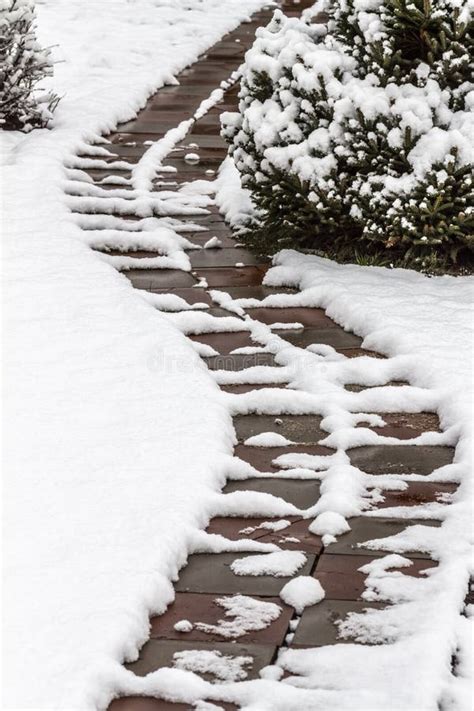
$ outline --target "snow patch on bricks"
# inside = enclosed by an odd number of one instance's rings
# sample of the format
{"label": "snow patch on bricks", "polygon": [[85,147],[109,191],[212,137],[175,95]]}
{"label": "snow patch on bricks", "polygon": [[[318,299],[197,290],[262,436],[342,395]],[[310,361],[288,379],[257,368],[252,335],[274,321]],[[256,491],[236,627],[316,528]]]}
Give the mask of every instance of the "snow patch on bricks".
{"label": "snow patch on bricks", "polygon": [[294,608],[297,614],[301,614],[306,607],[314,605],[323,600],[325,596],[325,592],[319,581],[312,577],[308,576],[298,576],[289,581],[280,592],[280,596],[283,601]]}
{"label": "snow patch on bricks", "polygon": [[306,562],[306,557],[302,552],[296,551],[277,551],[272,553],[259,555],[254,555],[243,558],[237,559],[230,566],[233,572],[237,575],[248,575],[252,576],[269,575],[277,577],[288,577],[294,575]]}
{"label": "snow patch on bricks", "polygon": [[282,608],[277,604],[243,595],[236,595],[229,597],[216,598],[215,603],[223,609],[226,619],[220,620],[215,624],[196,622],[195,628],[208,634],[215,634],[225,639],[236,639],[252,631],[264,630],[281,615]]}
{"label": "snow patch on bricks", "polygon": [[281,434],[274,432],[265,432],[250,437],[245,440],[244,444],[248,446],[261,447],[276,447],[290,445],[294,443]]}
{"label": "snow patch on bricks", "polygon": [[[364,338],[363,347],[388,354],[388,359],[359,358],[330,361],[323,356],[297,378],[298,385],[313,395],[312,410],[324,416],[321,425],[331,433],[324,443],[344,449],[371,442],[354,427],[362,415],[370,421],[369,413],[436,411],[444,433],[429,433],[406,443],[446,443],[456,447],[454,461],[426,476],[389,474],[368,475],[349,464],[341,451],[322,475],[321,497],[312,511],[319,518],[338,514],[344,517],[360,514],[378,488],[398,490],[411,481],[436,482],[461,482],[458,490],[449,502],[371,511],[367,514],[421,519],[418,525],[410,525],[397,535],[364,542],[364,546],[375,551],[384,550],[388,553],[362,569],[368,575],[363,599],[381,604],[383,608],[351,614],[340,622],[339,631],[342,639],[383,646],[340,645],[313,650],[290,650],[280,655],[279,662],[287,672],[305,676],[305,686],[321,698],[317,688],[329,683],[336,694],[338,710],[371,705],[405,708],[424,708],[429,701],[418,693],[421,678],[430,690],[429,703],[435,704],[452,682],[445,661],[458,645],[458,655],[464,655],[465,641],[460,614],[469,577],[471,543],[468,536],[472,490],[470,467],[472,442],[471,405],[473,397],[471,371],[473,277],[426,277],[409,271],[341,265],[320,258],[284,251],[274,258],[274,267],[267,273],[265,284],[275,286],[292,286],[302,290],[297,294],[273,295],[264,300],[264,306],[305,306],[323,308],[336,322]],[[411,551],[420,551],[440,563],[417,578],[405,573]],[[394,674],[408,674],[411,680],[390,699],[389,687],[382,678],[387,667]],[[313,461],[310,455],[290,454],[279,459],[280,464],[313,468]],[[353,382],[379,386],[359,393],[343,391],[342,385]],[[412,385],[398,388],[383,386],[389,380],[408,380]],[[423,526],[423,518],[430,517],[442,519],[442,527]],[[361,695],[360,679],[367,690],[364,702]],[[257,406],[257,395],[252,395],[252,408]],[[331,671],[333,663],[340,665],[337,673]],[[238,410],[246,408],[244,399]]]}
{"label": "snow patch on bricks", "polygon": [[241,681],[247,678],[248,674],[246,668],[252,665],[253,661],[253,657],[249,656],[238,656],[226,655],[219,651],[215,650],[187,650],[180,652],[176,652],[173,656],[173,663],[176,668],[183,670],[201,674],[209,674],[218,679],[225,682],[232,682]]}

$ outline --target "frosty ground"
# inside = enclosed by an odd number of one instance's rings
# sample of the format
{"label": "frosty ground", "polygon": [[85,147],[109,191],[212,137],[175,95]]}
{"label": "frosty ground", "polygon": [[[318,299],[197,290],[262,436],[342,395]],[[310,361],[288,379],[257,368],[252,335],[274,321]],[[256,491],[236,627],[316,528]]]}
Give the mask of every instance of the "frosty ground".
{"label": "frosty ground", "polygon": [[[126,278],[91,252],[70,215],[64,192],[64,162],[87,140],[134,115],[147,96],[261,4],[258,0],[154,2],[65,3],[49,0],[38,4],[40,41],[57,45],[54,89],[63,96],[51,132],[1,136],[6,222],[12,227],[4,248],[7,328],[5,432],[9,471],[4,483],[5,597],[5,708],[105,708],[116,690],[134,691],[120,664],[134,655],[147,637],[149,614],[162,612],[173,598],[172,579],[201,540],[197,533],[220,508],[217,494],[232,466],[233,431],[231,418],[238,404],[223,395],[183,334],[187,329],[185,317],[166,318],[132,290]],[[450,509],[440,507],[429,514],[446,520],[442,534],[424,543],[442,561],[438,575],[433,577],[431,605],[409,590],[414,606],[389,621],[393,633],[402,619],[410,631],[384,650],[348,646],[308,652],[288,651],[284,663],[291,672],[305,672],[308,691],[266,680],[246,684],[240,699],[256,710],[263,696],[271,708],[369,709],[379,707],[433,709],[441,696],[454,709],[469,709],[469,620],[458,615],[469,573],[470,461],[471,441],[472,278],[427,277],[402,271],[338,265],[287,251],[278,256],[266,283],[298,286],[302,293],[282,298],[282,305],[323,306],[334,320],[364,337],[364,345],[392,356],[387,363],[361,363],[356,376],[370,385],[408,377],[414,387],[408,395],[378,392],[340,399],[336,386],[354,374],[352,366],[312,353],[311,369],[300,369],[289,351],[280,356],[309,396],[292,399],[291,408],[321,407],[321,392],[335,410],[327,412],[328,441],[342,447],[373,441],[370,432],[354,428],[349,411],[432,407],[440,412],[444,443],[458,444],[450,476],[462,484]],[[188,701],[199,697],[204,686],[184,672],[172,671],[137,684],[136,690],[180,689]],[[347,517],[357,502],[353,492],[342,489],[342,495],[331,499],[331,510]],[[238,198],[227,180],[220,192],[220,204],[234,215]],[[451,677],[449,667],[452,650],[458,648],[458,677]],[[390,690],[388,676],[405,679],[405,687]],[[250,407],[250,397],[239,401],[239,408]]]}

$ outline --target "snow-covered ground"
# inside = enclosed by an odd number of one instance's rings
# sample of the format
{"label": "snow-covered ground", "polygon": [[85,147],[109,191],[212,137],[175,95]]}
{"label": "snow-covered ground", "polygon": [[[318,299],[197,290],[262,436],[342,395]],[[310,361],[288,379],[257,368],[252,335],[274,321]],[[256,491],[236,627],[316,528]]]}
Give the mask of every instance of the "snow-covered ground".
{"label": "snow-covered ground", "polygon": [[[403,271],[344,266],[290,252],[279,254],[266,282],[301,287],[301,293],[270,298],[269,304],[323,306],[332,318],[365,338],[365,347],[383,351],[391,358],[347,360],[325,347],[302,354],[261,325],[249,322],[248,328],[270,346],[282,366],[279,374],[301,389],[223,397],[183,333],[213,329],[207,314],[183,313],[164,316],[131,288],[127,280],[88,248],[64,198],[64,161],[86,140],[134,114],[151,92],[262,2],[255,0],[204,0],[79,2],[50,0],[39,3],[40,39],[45,44],[58,44],[54,89],[63,96],[52,131],[2,136],[4,221],[10,228],[4,248],[7,342],[5,411],[8,475],[4,480],[5,648],[4,708],[105,708],[115,690],[165,693],[191,701],[202,697],[235,699],[257,711],[292,711],[296,709],[434,711],[441,698],[443,711],[470,711],[469,621],[459,615],[469,570],[471,497],[472,311],[473,279],[429,278]],[[463,482],[451,502],[411,511],[411,515],[442,519],[442,529],[415,527],[392,543],[397,551],[408,550],[413,540],[441,561],[440,567],[426,579],[400,579],[403,559],[393,555],[370,568],[368,595],[400,603],[391,609],[348,621],[345,631],[391,643],[383,647],[342,646],[284,652],[280,665],[303,676],[280,684],[281,669],[267,670],[261,681],[211,686],[191,676],[189,670],[213,666],[224,680],[244,678],[245,657],[233,671],[215,656],[183,657],[175,670],[162,670],[143,680],[134,680],[120,666],[124,658],[133,659],[147,637],[149,613],[163,611],[173,596],[171,581],[190,551],[228,545],[196,533],[212,513],[248,512],[286,517],[296,511],[280,500],[237,493],[223,500],[215,494],[228,474],[245,477],[249,468],[231,459],[233,440],[231,416],[257,406],[264,412],[315,412],[324,416],[327,442],[341,451],[331,457],[285,459],[294,476],[323,478],[323,495],[312,511],[319,531],[329,537],[345,527],[344,517],[360,513],[368,480],[348,464],[344,450],[354,445],[381,442],[374,432],[354,425],[366,421],[376,425],[376,411],[438,409],[445,432],[424,434],[417,443],[457,444],[455,463],[434,474],[433,479]],[[217,181],[217,202],[235,218],[249,208],[227,165],[227,176]],[[275,552],[270,560],[243,558],[236,566],[257,572],[273,562],[275,571],[300,568],[301,560]],[[374,388],[358,393],[344,391],[343,383],[358,382],[374,386],[408,377],[412,388]],[[293,597],[322,599],[301,581],[286,592]],[[457,677],[450,674],[451,655],[457,650]],[[226,319],[229,330],[242,330],[241,321]],[[250,604],[238,600],[240,616]]]}
{"label": "snow-covered ground", "polygon": [[[469,576],[473,571],[472,555],[473,449],[473,327],[474,277],[428,277],[407,270],[341,265],[320,258],[287,251],[278,254],[265,282],[269,284],[295,286],[302,290],[295,296],[268,297],[267,301],[290,305],[320,306],[336,321],[365,338],[362,346],[387,354],[388,360],[359,359],[359,363],[328,362],[320,356],[320,363],[301,373],[300,382],[308,392],[323,393],[331,401],[331,383],[352,381],[373,386],[392,379],[409,380],[411,386],[407,402],[402,403],[392,388],[373,388],[368,402],[333,400],[333,405],[359,412],[407,409],[437,411],[446,434],[445,444],[457,445],[454,463],[436,471],[429,479],[460,482],[458,491],[448,503],[437,510],[430,505],[409,510],[408,516],[441,518],[441,530],[414,527],[394,540],[394,550],[400,551],[411,538],[440,562],[438,569],[418,586],[383,571],[391,563],[398,565],[393,556],[376,561],[368,571],[366,600],[389,599],[400,604],[365,618],[354,614],[346,626],[360,641],[369,638],[392,643],[382,649],[349,645],[339,648],[329,647],[312,651],[287,651],[280,662],[288,670],[305,676],[300,686],[329,689],[312,698],[325,709],[391,709],[417,711],[440,708],[452,711],[468,711],[472,706],[472,619],[459,615]],[[328,421],[334,445],[345,447],[357,444],[358,430],[345,430],[341,411]],[[359,494],[338,472],[334,478],[338,493],[329,506],[333,509],[346,506]],[[331,469],[323,481],[331,494]],[[450,668],[452,654],[457,657],[453,675]],[[404,516],[401,510],[392,510],[395,516]],[[383,509],[383,516],[391,515],[391,509]]]}
{"label": "snow-covered ground", "polygon": [[85,247],[64,198],[64,160],[85,140],[133,116],[149,94],[262,4],[259,0],[144,0],[48,0],[38,3],[39,38],[43,45],[57,45],[54,90],[63,97],[56,113],[53,130],[1,135],[2,156],[6,354],[4,414],[7,474],[4,483],[4,708],[94,708],[109,701],[119,661],[148,637],[148,612],[163,610],[173,593],[169,580],[186,558],[189,531],[203,524],[209,494],[223,483],[221,459],[231,452],[231,419],[218,400],[218,389],[181,333],[134,293],[126,279]]}

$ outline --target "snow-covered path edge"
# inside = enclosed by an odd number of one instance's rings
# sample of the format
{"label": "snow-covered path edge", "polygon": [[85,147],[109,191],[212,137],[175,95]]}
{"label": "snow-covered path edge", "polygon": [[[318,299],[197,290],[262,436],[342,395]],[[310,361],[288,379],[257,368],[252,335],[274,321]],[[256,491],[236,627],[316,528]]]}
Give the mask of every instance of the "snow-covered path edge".
{"label": "snow-covered path edge", "polygon": [[183,335],[135,293],[126,279],[84,245],[64,199],[64,163],[84,142],[134,116],[149,95],[262,4],[260,0],[185,2],[165,3],[143,0],[129,5],[115,0],[103,4],[49,0],[38,5],[40,42],[56,46],[57,65],[52,88],[63,97],[51,130],[1,136],[4,207],[4,322],[6,339],[4,425],[6,474],[3,485],[4,631],[3,708],[104,708],[114,693],[114,678],[124,658],[133,658],[147,637],[149,613],[163,611],[173,596],[171,580],[185,561],[192,533],[207,522],[215,491],[223,484],[223,466],[233,447],[230,415],[221,405],[218,388]]}
{"label": "snow-covered path edge", "polygon": [[[400,640],[382,649],[351,647],[287,652],[281,662],[290,670],[307,676],[306,685],[313,689],[322,684],[336,692],[336,698],[325,702],[324,708],[371,708],[379,691],[385,707],[389,685],[386,675],[388,669],[392,679],[404,679],[405,696],[399,686],[392,696],[393,709],[404,710],[403,697],[410,708],[423,709],[439,708],[467,711],[472,707],[472,648],[473,616],[460,616],[469,578],[473,573],[473,423],[474,277],[428,277],[409,270],[343,265],[318,257],[285,250],[275,256],[264,283],[275,286],[294,286],[302,291],[293,300],[294,304],[324,308],[328,316],[365,339],[362,347],[383,353],[389,357],[405,357],[405,374],[411,384],[429,390],[437,403],[441,426],[454,432],[457,438],[454,462],[443,470],[443,474],[460,485],[445,513],[434,554],[439,561],[438,584],[433,590],[434,598],[426,601],[426,614],[412,619],[400,610],[398,617]],[[358,373],[370,383],[371,359]],[[317,391],[317,373],[313,387]]]}

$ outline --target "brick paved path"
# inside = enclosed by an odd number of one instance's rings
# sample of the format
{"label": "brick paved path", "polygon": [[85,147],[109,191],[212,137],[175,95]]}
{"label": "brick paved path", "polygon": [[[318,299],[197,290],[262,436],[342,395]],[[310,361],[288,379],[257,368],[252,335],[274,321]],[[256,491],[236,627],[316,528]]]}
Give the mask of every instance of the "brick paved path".
{"label": "brick paved path", "polygon": [[[151,619],[150,639],[143,648],[138,661],[127,666],[139,676],[171,664],[174,652],[186,649],[209,649],[253,657],[248,678],[257,678],[261,668],[273,662],[282,647],[315,647],[337,642],[335,619],[372,605],[361,600],[365,576],[357,569],[382,553],[354,547],[360,542],[400,532],[411,521],[391,519],[381,518],[351,518],[351,531],[325,550],[319,537],[308,532],[309,521],[300,516],[286,517],[289,526],[276,532],[258,526],[270,517],[214,518],[206,530],[235,540],[244,538],[277,544],[283,549],[305,551],[307,562],[297,574],[316,575],[327,593],[323,602],[305,610],[297,627],[295,610],[280,601],[278,594],[287,579],[268,576],[234,576],[229,566],[234,559],[244,557],[245,553],[192,554],[176,585],[176,600],[162,616]],[[135,288],[180,296],[189,303],[205,302],[216,321],[231,314],[213,301],[208,291],[216,287],[235,298],[250,297],[259,299],[285,290],[261,286],[268,264],[237,245],[216,206],[210,206],[208,214],[187,219],[204,227],[210,232],[186,232],[187,239],[202,246],[211,234],[219,236],[223,249],[191,251],[192,273],[168,269],[134,269],[124,272]],[[109,136],[114,159],[135,163],[154,142],[185,118],[191,117],[203,99],[239,66],[258,26],[268,23],[272,10],[264,10],[219,41],[208,53],[179,76],[180,85],[161,88],[136,118]],[[327,434],[319,428],[321,418],[314,415],[278,415],[246,415],[233,418],[238,441],[234,454],[264,472],[274,471],[279,476],[228,482],[223,493],[247,490],[272,493],[303,509],[313,504],[319,496],[319,481],[285,478],[271,462],[282,453],[295,452],[326,454],[334,451],[318,444]],[[165,173],[156,179],[156,188],[173,190],[191,180],[212,180],[227,151],[220,135],[220,112],[237,107],[238,84],[227,89],[224,98],[193,126],[165,163],[178,169],[175,174]],[[342,329],[317,308],[256,308],[246,310],[252,319],[265,323],[300,322],[304,329],[278,333],[293,344],[304,348],[311,343],[326,343],[350,359],[362,355],[383,356],[360,349],[361,339]],[[177,632],[174,623],[184,619],[215,624],[224,614],[214,600],[220,595],[238,593],[281,604],[284,612],[264,630],[249,633],[232,642],[194,628],[191,632]],[[446,447],[378,446],[360,447],[349,452],[352,463],[369,474],[390,472],[428,474],[435,468],[452,460],[452,450]],[[231,353],[234,349],[254,345],[243,322],[242,332],[225,332],[189,336],[193,340],[211,346],[221,355],[204,358],[209,368],[240,371],[250,365],[274,365],[273,354],[263,353],[252,357]],[[399,413],[384,416],[388,426],[375,432],[404,440],[439,427],[436,415],[429,413],[417,415]],[[400,492],[387,492],[381,507],[414,505],[435,500],[441,494],[454,492],[454,485],[416,481]],[[110,711],[160,711],[192,708],[162,700],[135,697],[118,699],[111,704]],[[110,167],[87,167],[93,152],[84,155],[84,168],[96,183],[106,178],[105,190],[122,187],[123,177],[130,177],[130,171]],[[252,447],[242,443],[250,436],[273,430],[298,444],[285,447]],[[436,563],[413,550],[413,566],[403,572],[415,576]],[[222,391],[239,394],[265,386],[260,384],[222,384]],[[183,159],[193,143],[199,147],[200,163],[191,164]],[[289,3],[282,3],[286,12],[296,14],[313,2]],[[202,277],[207,281],[208,290],[193,288]],[[86,214],[88,205],[78,199],[76,210]],[[128,252],[131,257],[157,256],[149,252]],[[131,223],[138,218],[120,212],[120,216]],[[264,387],[286,387],[279,382]],[[347,386],[351,390],[361,390],[360,385]],[[220,703],[226,710],[237,707]]]}

